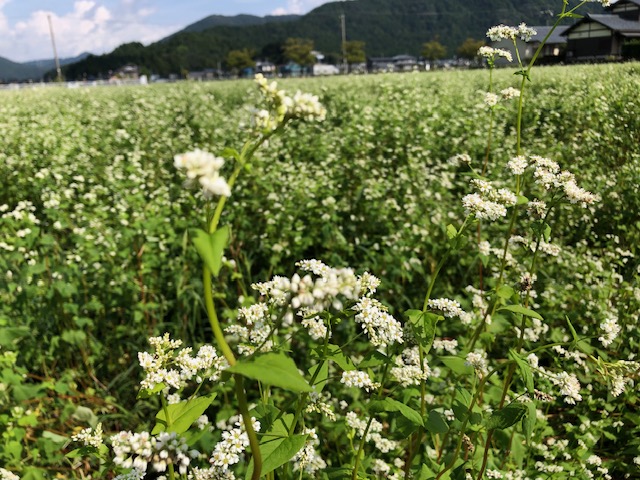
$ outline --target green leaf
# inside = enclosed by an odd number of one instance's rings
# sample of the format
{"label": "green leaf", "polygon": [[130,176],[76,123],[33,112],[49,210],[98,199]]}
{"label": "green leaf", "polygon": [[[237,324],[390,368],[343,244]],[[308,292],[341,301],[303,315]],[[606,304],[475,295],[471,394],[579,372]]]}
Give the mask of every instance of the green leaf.
{"label": "green leaf", "polygon": [[448,432],[449,430],[448,424],[447,424],[443,414],[440,413],[435,410],[431,410],[429,413],[426,425],[425,426],[428,431],[433,434],[443,434]]}
{"label": "green leaf", "polygon": [[156,424],[152,432],[154,434],[165,431],[174,432],[178,434],[186,432],[191,426],[205,411],[211,404],[217,395],[214,393],[206,396],[198,397],[175,404],[168,405],[165,413],[164,409],[160,410],[156,416]]}
{"label": "green leaf", "polygon": [[215,231],[214,233],[210,234],[203,230],[199,229],[192,229],[191,232],[192,241],[204,263],[214,276],[218,277],[222,264],[222,257],[229,238],[229,226],[224,226]]}
{"label": "green leaf", "polygon": [[[308,435],[293,435],[285,438],[276,438],[260,444],[260,450],[263,461],[261,475],[265,475],[288,462],[297,453],[303,448]],[[253,470],[253,458],[249,464],[246,475],[247,479],[251,478]]]}
{"label": "green leaf", "polygon": [[497,311],[502,311],[504,310],[519,314],[533,318],[540,319],[538,320],[543,320],[542,316],[533,310],[528,308],[521,305],[510,305],[502,307]]}
{"label": "green leaf", "polygon": [[326,358],[331,360],[337,364],[342,370],[349,371],[356,369],[351,359],[343,353],[342,349],[337,345],[329,344],[327,347],[328,354],[327,354]]}
{"label": "green leaf", "polygon": [[167,386],[163,383],[159,383],[155,385],[153,389],[141,389],[138,394],[136,398],[139,399],[145,399],[149,398],[158,393],[162,391]]}
{"label": "green leaf", "polygon": [[47,430],[46,430],[42,432],[42,438],[45,438],[55,443],[63,444],[70,440],[68,439],[70,438],[55,433]]}
{"label": "green leaf", "polygon": [[535,423],[537,418],[535,402],[529,402],[526,404],[528,409],[526,415],[522,419],[522,423],[523,431],[528,444],[532,438],[535,426]]}
{"label": "green leaf", "polygon": [[277,387],[296,392],[307,392],[312,390],[306,380],[300,374],[293,360],[280,353],[269,353],[247,361],[240,361],[235,365],[227,369],[227,372],[234,373]]}
{"label": "green leaf", "polygon": [[396,400],[390,398],[386,398],[383,402],[384,410],[388,412],[398,412],[404,417],[408,420],[416,425],[420,426],[424,426],[424,422],[419,412]]}
{"label": "green leaf", "polygon": [[513,350],[510,350],[509,354],[515,361],[522,375],[528,392],[533,395],[534,393],[534,382],[533,375],[531,367],[527,361],[525,360]]}
{"label": "green leaf", "polygon": [[488,430],[497,429],[505,429],[510,427],[522,419],[529,409],[526,404],[518,402],[514,402],[493,413],[487,420],[485,425]]}
{"label": "green leaf", "polygon": [[457,374],[464,375],[473,374],[474,370],[473,367],[466,365],[466,360],[462,358],[453,356],[444,356],[439,358],[446,367],[447,367],[453,372]]}
{"label": "green leaf", "polygon": [[529,201],[529,199],[527,197],[520,195],[517,197],[517,201],[516,204],[519,205],[527,204]]}
{"label": "green leaf", "polygon": [[317,375],[314,382],[313,387],[315,387],[316,392],[321,392],[324,388],[327,382],[328,378],[328,372],[329,362],[324,361],[311,367],[309,370],[310,379],[318,371]]}
{"label": "green leaf", "polygon": [[408,317],[409,323],[412,327],[413,333],[423,349],[424,354],[427,354],[431,348],[435,337],[437,321],[442,317],[440,316],[429,312],[425,312],[418,310],[409,310],[404,313]]}
{"label": "green leaf", "polygon": [[379,366],[384,365],[389,361],[389,358],[381,352],[374,350],[365,356],[365,358],[359,363],[358,368],[362,370],[364,369],[371,368]]}
{"label": "green leaf", "polygon": [[31,336],[31,330],[27,327],[9,327],[0,329],[0,346],[4,347],[9,348],[13,347],[15,343],[24,338]]}
{"label": "green leaf", "polygon": [[449,239],[454,239],[458,234],[458,233],[455,227],[451,224],[450,223],[447,227],[447,235]]}
{"label": "green leaf", "polygon": [[513,288],[505,285],[498,288],[497,293],[498,297],[507,300],[511,298],[515,292]]}

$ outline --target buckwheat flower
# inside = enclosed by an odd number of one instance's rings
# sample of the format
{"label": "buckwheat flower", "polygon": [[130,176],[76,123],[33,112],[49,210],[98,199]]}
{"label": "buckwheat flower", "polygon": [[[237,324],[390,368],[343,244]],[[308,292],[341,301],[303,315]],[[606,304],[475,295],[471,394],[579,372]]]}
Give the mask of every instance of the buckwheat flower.
{"label": "buckwheat flower", "polygon": [[355,321],[360,324],[374,346],[387,346],[396,342],[403,343],[402,325],[386,311],[386,308],[379,302],[370,298],[365,297],[360,299],[353,308],[358,312],[355,317]]}
{"label": "buckwheat flower", "polygon": [[500,91],[500,94],[503,100],[508,100],[516,98],[519,98],[521,93],[518,89],[511,87],[506,88]]}
{"label": "buckwheat flower", "polygon": [[531,38],[537,34],[537,32],[535,29],[528,27],[525,23],[521,23],[518,27],[517,30],[517,34],[523,41],[527,42],[531,40]]}
{"label": "buckwheat flower", "polygon": [[72,440],[78,442],[82,442],[86,446],[91,446],[97,449],[103,444],[103,436],[102,423],[98,423],[95,428],[87,428],[83,430],[76,434],[72,435]]}
{"label": "buckwheat flower", "polygon": [[607,7],[611,5],[611,1],[609,0],[586,0],[589,2],[596,3],[600,3],[603,7]]}
{"label": "buckwheat flower", "polygon": [[621,330],[616,318],[610,315],[607,315],[604,321],[600,325],[600,329],[603,333],[598,339],[604,347],[608,347],[617,337]]}
{"label": "buckwheat flower", "polygon": [[501,24],[497,26],[492,27],[487,31],[486,36],[495,42],[506,39],[514,40],[518,34],[518,29]]}
{"label": "buckwheat flower", "polygon": [[468,165],[470,165],[472,161],[472,159],[470,155],[466,153],[460,153],[462,154],[457,154],[449,158],[448,161],[451,164],[455,165],[460,163]]}
{"label": "buckwheat flower", "polygon": [[433,344],[433,348],[437,350],[444,350],[452,355],[454,355],[457,353],[458,341],[454,339],[434,339]]}
{"label": "buckwheat flower", "polygon": [[570,374],[566,372],[561,372],[552,376],[551,379],[554,384],[555,385],[560,387],[560,394],[564,396],[564,402],[575,406],[577,401],[581,401],[582,397],[580,394],[580,384],[575,374]]}
{"label": "buckwheat flower", "polygon": [[487,356],[486,352],[481,350],[476,350],[473,352],[469,352],[466,357],[465,365],[473,367],[476,372],[480,377],[484,377],[488,373]]}
{"label": "buckwheat flower", "polygon": [[487,106],[492,107],[496,106],[499,102],[500,98],[497,94],[491,92],[487,92],[484,96],[484,102]]}
{"label": "buckwheat flower", "polygon": [[371,390],[376,389],[380,387],[380,383],[373,382],[369,376],[366,372],[355,370],[350,371],[343,371],[341,379],[341,383],[345,384],[345,386],[350,387],[362,388],[368,392]]}
{"label": "buckwheat flower", "polygon": [[203,192],[208,199],[215,195],[229,197],[231,194],[230,188],[224,178],[220,176],[220,171],[225,162],[223,158],[215,156],[199,149],[195,149],[197,150],[174,156],[174,166],[180,170],[185,170],[187,180],[186,185],[190,186],[197,182],[203,188]]}
{"label": "buckwheat flower", "polygon": [[573,178],[572,178],[562,184],[565,194],[571,203],[580,203],[584,207],[593,204],[597,199],[596,195],[590,192],[589,192],[578,186]]}
{"label": "buckwheat flower", "polygon": [[464,313],[460,306],[459,302],[450,299],[444,298],[438,299],[430,299],[428,302],[428,307],[432,310],[440,311],[445,317],[451,318],[458,317]]}
{"label": "buckwheat flower", "polygon": [[384,478],[389,474],[391,470],[391,466],[382,460],[378,459],[375,459],[373,465],[372,469],[375,474],[380,478]]}
{"label": "buckwheat flower", "polygon": [[114,476],[114,480],[140,480],[144,479],[146,475],[146,471],[141,470],[137,469],[134,469],[129,472],[124,474],[121,474],[115,477]]}
{"label": "buckwheat flower", "polygon": [[517,201],[517,197],[514,193],[507,189],[499,189],[491,195],[491,200],[499,203],[507,207],[515,205]]}
{"label": "buckwheat flower", "polygon": [[322,319],[317,315],[305,318],[301,321],[301,325],[308,329],[309,336],[315,340],[319,340],[323,339],[327,336],[328,330]]}
{"label": "buckwheat flower", "polygon": [[319,439],[314,429],[305,429],[303,433],[307,435],[307,439],[301,450],[296,453],[292,460],[294,464],[293,470],[297,471],[301,470],[313,477],[318,470],[324,470],[327,466],[326,462],[318,454],[315,447],[320,444]]}
{"label": "buckwheat flower", "polygon": [[498,470],[495,470],[487,469],[486,474],[487,478],[491,478],[500,479],[504,478],[502,473]]}
{"label": "buckwheat flower", "polygon": [[533,217],[537,219],[543,218],[546,212],[547,208],[547,204],[543,201],[537,200],[532,200],[527,205],[527,212]]}
{"label": "buckwheat flower", "polygon": [[505,217],[507,213],[507,210],[505,206],[495,202],[484,199],[481,195],[476,193],[467,195],[462,199],[462,203],[467,215],[473,214],[478,219],[484,219],[494,221],[501,217]]}
{"label": "buckwheat flower", "polygon": [[425,357],[421,367],[420,363],[420,359],[418,347],[416,346],[411,348],[403,350],[402,354],[397,356],[394,361],[396,366],[392,367],[390,371],[392,377],[404,387],[412,385],[418,385],[431,376],[431,371]]}
{"label": "buckwheat flower", "polygon": [[481,46],[477,52],[478,56],[486,58],[490,60],[494,60],[496,56],[505,58],[508,62],[512,62],[513,60],[511,52],[507,50],[498,48],[494,48],[489,46]]}
{"label": "buckwheat flower", "polygon": [[633,458],[633,462],[637,465],[640,465],[640,456],[637,456]]}

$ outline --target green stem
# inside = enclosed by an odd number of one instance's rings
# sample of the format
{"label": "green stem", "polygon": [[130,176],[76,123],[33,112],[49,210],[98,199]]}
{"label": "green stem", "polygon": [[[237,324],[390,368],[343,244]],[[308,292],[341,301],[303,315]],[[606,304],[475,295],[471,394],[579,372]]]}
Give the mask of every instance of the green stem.
{"label": "green stem", "polygon": [[255,430],[253,429],[252,420],[249,414],[247,401],[243,383],[243,376],[234,373],[234,377],[236,385],[236,394],[238,401],[239,407],[247,435],[249,439],[254,465],[251,480],[259,480],[261,476],[262,464],[262,459],[259,446],[259,442]]}

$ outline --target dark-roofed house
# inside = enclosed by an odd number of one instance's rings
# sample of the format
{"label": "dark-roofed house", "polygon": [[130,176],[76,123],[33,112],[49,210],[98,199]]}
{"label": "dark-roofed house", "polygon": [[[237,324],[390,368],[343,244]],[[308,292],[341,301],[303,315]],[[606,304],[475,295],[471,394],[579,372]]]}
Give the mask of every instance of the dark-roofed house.
{"label": "dark-roofed house", "polygon": [[[547,63],[547,64],[560,62],[564,58],[564,54],[567,41],[562,35],[568,27],[559,25],[551,34],[547,40],[537,60],[540,63]],[[521,59],[525,65],[530,61],[541,43],[553,28],[549,26],[534,26],[532,27],[537,33],[532,36],[529,42],[525,42],[518,38],[516,43]],[[516,59],[513,42],[510,40],[500,40],[502,41],[492,43],[492,47],[506,49],[511,52],[514,60]],[[497,65],[505,65],[509,64],[505,58],[499,58],[495,60]]]}
{"label": "dark-roofed house", "polygon": [[624,59],[626,47],[640,40],[640,0],[620,0],[606,9],[610,13],[602,14],[588,14],[564,32],[564,35],[567,39],[567,60],[574,61],[608,59]]}

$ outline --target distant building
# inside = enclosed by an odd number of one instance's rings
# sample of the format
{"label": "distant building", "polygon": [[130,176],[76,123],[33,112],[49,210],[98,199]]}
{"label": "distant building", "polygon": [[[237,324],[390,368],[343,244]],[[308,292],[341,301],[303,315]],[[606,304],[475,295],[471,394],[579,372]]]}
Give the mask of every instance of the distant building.
{"label": "distant building", "polygon": [[617,60],[634,57],[638,58],[638,45],[640,41],[640,0],[620,0],[607,8],[608,14],[588,14],[566,30],[563,35],[567,38],[567,60],[572,61],[605,60]]}
{"label": "distant building", "polygon": [[273,77],[276,73],[276,65],[268,61],[257,61],[255,67],[255,72],[263,74],[266,77]]}
{"label": "distant building", "polygon": [[[558,26],[551,34],[547,40],[537,60],[538,63],[557,63],[563,60],[567,43],[566,38],[562,36],[568,27],[564,26]],[[531,26],[537,33],[532,36],[529,42],[525,42],[519,38],[515,40],[521,60],[525,65],[530,61],[540,45],[551,31],[552,27],[548,26]],[[499,48],[510,51],[515,62],[516,58],[513,40],[503,40],[491,43],[494,48]],[[496,59],[496,65],[509,65],[508,61],[502,57]]]}
{"label": "distant building", "polygon": [[187,76],[188,80],[197,81],[208,81],[220,78],[221,76],[221,72],[215,69],[205,69],[201,71],[193,71],[189,72]]}
{"label": "distant building", "polygon": [[340,73],[340,69],[334,65],[324,64],[318,63],[313,66],[313,75],[315,76],[336,75]]}
{"label": "distant building", "polygon": [[419,65],[416,57],[409,55],[398,55],[393,57],[373,57],[368,60],[368,65],[369,71],[376,73],[379,72],[403,72],[412,71],[418,68]]}

